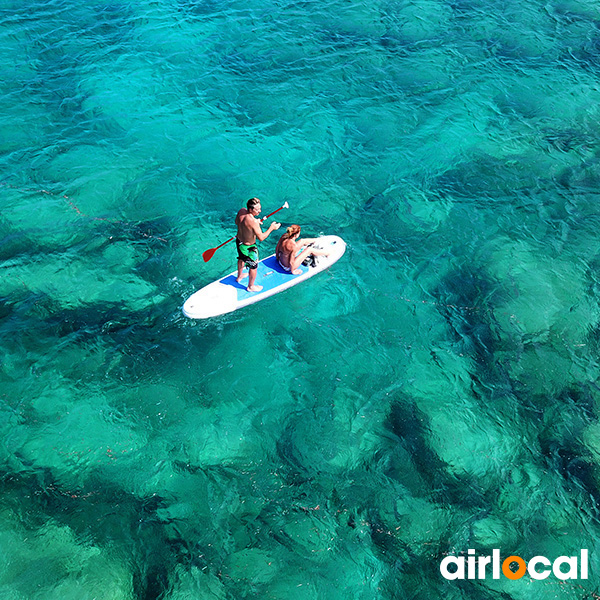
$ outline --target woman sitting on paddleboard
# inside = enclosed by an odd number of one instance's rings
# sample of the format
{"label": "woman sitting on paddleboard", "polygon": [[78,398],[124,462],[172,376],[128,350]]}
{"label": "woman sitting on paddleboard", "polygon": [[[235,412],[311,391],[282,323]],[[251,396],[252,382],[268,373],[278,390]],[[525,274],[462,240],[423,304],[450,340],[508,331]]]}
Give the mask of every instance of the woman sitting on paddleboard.
{"label": "woman sitting on paddleboard", "polygon": [[301,274],[300,264],[309,256],[328,256],[328,252],[312,248],[311,246],[318,238],[306,238],[298,240],[301,231],[301,227],[296,224],[292,224],[287,230],[280,239],[276,247],[275,253],[278,260],[283,269],[294,274]]}

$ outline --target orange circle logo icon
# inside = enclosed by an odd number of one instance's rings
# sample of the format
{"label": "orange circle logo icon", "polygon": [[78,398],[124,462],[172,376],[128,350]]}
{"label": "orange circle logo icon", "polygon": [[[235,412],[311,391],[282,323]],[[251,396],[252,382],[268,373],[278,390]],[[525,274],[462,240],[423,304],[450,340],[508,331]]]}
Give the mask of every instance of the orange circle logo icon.
{"label": "orange circle logo icon", "polygon": [[[515,580],[522,578],[526,572],[527,568],[525,561],[521,557],[512,555],[505,559],[502,564],[502,572],[508,579]],[[513,572],[510,568],[511,563],[515,562],[519,565],[517,571]]]}

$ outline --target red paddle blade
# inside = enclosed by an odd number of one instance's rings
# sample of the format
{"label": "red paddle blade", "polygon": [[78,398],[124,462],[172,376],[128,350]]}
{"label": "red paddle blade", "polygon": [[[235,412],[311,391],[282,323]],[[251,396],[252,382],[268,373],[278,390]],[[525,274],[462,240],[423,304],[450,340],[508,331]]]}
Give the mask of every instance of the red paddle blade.
{"label": "red paddle blade", "polygon": [[216,248],[213,248],[206,250],[202,255],[204,262],[208,262],[213,256],[216,250]]}

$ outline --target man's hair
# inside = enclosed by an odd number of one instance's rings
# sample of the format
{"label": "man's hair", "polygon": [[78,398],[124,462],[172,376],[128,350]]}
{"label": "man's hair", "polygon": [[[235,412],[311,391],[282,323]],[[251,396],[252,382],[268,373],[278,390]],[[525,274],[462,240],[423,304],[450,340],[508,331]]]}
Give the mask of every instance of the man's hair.
{"label": "man's hair", "polygon": [[252,198],[250,198],[247,202],[247,208],[248,210],[252,210],[254,209],[256,205],[260,203],[260,201],[258,198],[254,197]]}

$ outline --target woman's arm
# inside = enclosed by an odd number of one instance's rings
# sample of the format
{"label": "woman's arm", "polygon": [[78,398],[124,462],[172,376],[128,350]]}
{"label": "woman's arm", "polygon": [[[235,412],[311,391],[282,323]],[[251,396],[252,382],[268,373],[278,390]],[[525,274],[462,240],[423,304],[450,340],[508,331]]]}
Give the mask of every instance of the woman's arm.
{"label": "woman's arm", "polygon": [[301,247],[306,246],[306,245],[314,243],[317,239],[318,238],[302,238],[296,242],[300,248]]}

